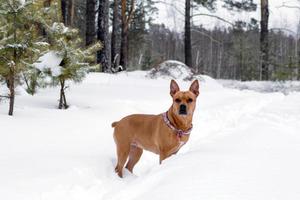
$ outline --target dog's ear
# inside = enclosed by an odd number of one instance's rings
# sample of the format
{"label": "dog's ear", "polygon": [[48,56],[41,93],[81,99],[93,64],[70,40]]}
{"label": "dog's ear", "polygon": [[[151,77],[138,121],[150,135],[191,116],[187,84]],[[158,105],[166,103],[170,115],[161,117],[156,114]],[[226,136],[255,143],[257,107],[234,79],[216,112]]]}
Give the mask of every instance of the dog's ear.
{"label": "dog's ear", "polygon": [[170,87],[170,95],[173,97],[176,93],[177,92],[181,89],[179,87],[175,80],[171,80]]}
{"label": "dog's ear", "polygon": [[199,94],[199,84],[198,80],[195,80],[191,85],[189,89],[189,90],[195,94],[197,97]]}

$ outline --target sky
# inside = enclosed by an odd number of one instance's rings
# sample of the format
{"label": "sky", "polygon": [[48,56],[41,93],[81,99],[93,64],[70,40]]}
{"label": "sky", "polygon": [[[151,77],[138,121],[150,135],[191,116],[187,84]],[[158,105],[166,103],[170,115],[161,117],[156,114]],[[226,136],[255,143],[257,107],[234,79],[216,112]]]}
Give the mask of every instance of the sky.
{"label": "sky", "polygon": [[[270,11],[270,15],[269,22],[270,28],[282,28],[291,30],[290,34],[296,35],[297,27],[298,23],[300,20],[300,9],[281,7],[283,4],[291,6],[300,6],[300,0],[269,0]],[[185,0],[161,0],[162,3],[158,4],[159,11],[157,15],[156,22],[159,23],[164,23],[168,27],[174,30],[178,31],[182,31],[184,26],[184,15]],[[200,11],[194,10],[193,12],[194,14],[201,13],[207,13],[219,16],[231,22],[242,19],[249,22],[252,17],[260,21],[260,0],[253,0],[258,6],[256,11],[251,13],[247,12],[243,12],[237,13],[238,12],[229,11],[225,8],[222,7],[222,3],[217,3],[217,10],[214,12],[210,12],[204,8],[200,8]],[[192,20],[195,25],[202,25],[207,28],[211,28],[217,25],[223,27],[228,25],[221,21],[214,19],[210,17],[200,16],[202,17],[196,17]]]}

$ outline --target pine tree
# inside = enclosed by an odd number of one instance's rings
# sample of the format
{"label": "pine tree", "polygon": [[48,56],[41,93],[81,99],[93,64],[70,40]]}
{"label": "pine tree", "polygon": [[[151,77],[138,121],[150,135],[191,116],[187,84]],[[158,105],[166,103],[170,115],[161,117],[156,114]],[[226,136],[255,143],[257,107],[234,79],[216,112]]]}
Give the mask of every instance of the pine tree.
{"label": "pine tree", "polygon": [[[67,110],[68,106],[66,98],[65,91],[68,86],[66,84],[67,81],[71,81],[78,82],[82,81],[85,76],[92,66],[88,63],[94,62],[96,53],[101,47],[101,43],[96,43],[92,45],[85,49],[81,48],[82,41],[79,36],[78,30],[73,28],[67,27],[61,22],[61,13],[59,7],[59,1],[54,1],[51,5],[50,9],[48,9],[48,13],[49,19],[45,20],[45,25],[51,51],[55,53],[56,57],[61,60],[61,61],[58,67],[59,69],[59,73],[48,72],[48,75],[51,77],[53,86],[59,85],[60,87],[59,109],[65,108]],[[57,19],[57,20],[53,22],[53,19]]]}
{"label": "pine tree", "polygon": [[40,18],[41,1],[28,1],[22,2],[19,0],[0,0],[0,31],[1,29],[0,38],[0,75],[6,82],[9,92],[8,96],[9,100],[9,115],[13,115],[15,98],[15,87],[21,83],[22,76],[25,74],[30,72],[33,68],[33,64],[39,57],[47,47],[47,43],[41,42],[42,40],[38,34],[37,22]]}

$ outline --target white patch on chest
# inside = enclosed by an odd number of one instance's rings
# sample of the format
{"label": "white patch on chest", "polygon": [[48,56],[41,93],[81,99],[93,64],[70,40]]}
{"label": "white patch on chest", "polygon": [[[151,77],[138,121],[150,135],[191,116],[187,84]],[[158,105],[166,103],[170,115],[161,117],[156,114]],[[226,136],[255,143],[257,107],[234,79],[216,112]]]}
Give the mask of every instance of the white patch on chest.
{"label": "white patch on chest", "polygon": [[179,144],[175,152],[179,151],[180,149],[186,142],[180,141],[179,140]]}
{"label": "white patch on chest", "polygon": [[185,143],[186,142],[180,141],[179,146],[180,149]]}

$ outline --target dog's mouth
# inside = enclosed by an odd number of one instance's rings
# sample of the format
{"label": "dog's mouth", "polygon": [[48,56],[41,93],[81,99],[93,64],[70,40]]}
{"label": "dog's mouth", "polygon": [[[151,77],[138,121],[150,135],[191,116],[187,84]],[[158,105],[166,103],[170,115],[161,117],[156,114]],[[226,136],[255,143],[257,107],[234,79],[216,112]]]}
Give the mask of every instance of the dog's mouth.
{"label": "dog's mouth", "polygon": [[187,112],[185,111],[179,111],[179,115],[187,115]]}

